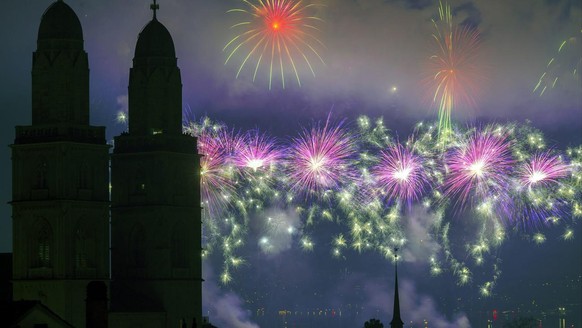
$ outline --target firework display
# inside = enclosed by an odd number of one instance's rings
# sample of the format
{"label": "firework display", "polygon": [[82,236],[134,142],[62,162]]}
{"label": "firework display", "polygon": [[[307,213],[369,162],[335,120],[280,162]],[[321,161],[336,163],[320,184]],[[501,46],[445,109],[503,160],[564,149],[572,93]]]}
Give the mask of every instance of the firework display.
{"label": "firework display", "polygon": [[269,138],[266,134],[262,134],[256,130],[252,130],[243,139],[239,149],[235,152],[234,163],[237,167],[251,169],[254,173],[258,170],[271,168],[280,160],[282,153],[277,147],[272,138]]}
{"label": "firework display", "polygon": [[229,13],[241,14],[241,20],[230,28],[239,33],[224,46],[223,51],[227,53],[225,65],[232,61],[241,61],[236,74],[237,79],[246,66],[253,72],[252,80],[255,81],[263,65],[267,71],[269,89],[271,89],[274,76],[280,77],[282,87],[285,88],[286,74],[290,75],[301,86],[300,73],[304,65],[314,77],[315,73],[312,63],[313,59],[324,63],[318,51],[324,46],[317,36],[320,31],[319,25],[323,21],[313,13],[317,5],[294,0],[242,0],[246,7],[229,10]]}
{"label": "firework display", "polygon": [[426,81],[432,94],[432,103],[438,107],[438,125],[439,139],[446,140],[452,132],[451,119],[451,112],[459,107],[474,105],[477,92],[477,84],[480,74],[477,58],[480,42],[480,35],[476,29],[465,26],[458,26],[453,23],[451,8],[448,4],[440,3],[438,19],[433,20],[434,31],[432,35],[433,49],[429,58],[429,76]]}
{"label": "firework display", "polygon": [[[541,133],[528,125],[500,124],[452,130],[445,148],[439,139],[438,124],[420,123],[406,142],[398,142],[391,136],[382,119],[372,120],[362,115],[354,124],[334,124],[331,118],[303,129],[299,136],[279,140],[257,130],[239,133],[207,118],[186,124],[185,131],[197,137],[202,158],[201,183],[204,213],[205,255],[219,248],[224,259],[222,282],[227,283],[233,279],[233,270],[246,261],[236,253],[239,247],[250,242],[267,255],[279,249],[283,239],[309,252],[319,245],[331,245],[331,256],[342,259],[351,252],[377,251],[390,260],[394,247],[409,244],[407,228],[419,216],[430,218],[423,223],[432,241],[438,245],[426,259],[434,276],[447,271],[457,277],[459,285],[476,283],[484,296],[490,295],[501,272],[495,250],[514,233],[529,235],[535,245],[546,242],[545,229],[563,226],[562,240],[570,240],[575,236],[572,227],[582,215],[582,149],[573,147],[564,153],[548,148]],[[316,240],[311,233],[323,221],[336,223],[343,231],[329,240]],[[460,251],[458,240],[452,240],[452,231],[468,225],[472,227]],[[470,267],[489,265],[490,276],[477,277]],[[249,229],[254,226],[261,226],[257,239],[249,241]]]}
{"label": "firework display", "polygon": [[410,151],[404,148],[401,144],[387,148],[386,152],[382,149],[380,162],[375,166],[372,173],[376,178],[381,187],[382,192],[384,192],[388,200],[392,199],[403,200],[410,202],[419,199],[427,185],[427,179],[425,174],[421,157],[415,155]]}
{"label": "firework display", "polygon": [[508,184],[509,175],[513,162],[510,156],[510,144],[505,135],[496,135],[487,131],[476,131],[469,138],[464,145],[454,148],[446,157],[446,166],[448,170],[443,188],[446,196],[450,199],[457,199],[461,204],[465,204],[471,199],[485,199],[491,196],[498,196],[503,193],[504,189]]}
{"label": "firework display", "polygon": [[582,37],[582,28],[578,33],[561,42],[555,55],[547,62],[545,70],[541,75],[533,89],[533,92],[542,96],[549,90],[556,88],[556,87],[562,79],[579,80],[580,73],[580,69],[582,69],[582,57],[580,54],[580,44]]}
{"label": "firework display", "polygon": [[353,138],[341,128],[341,124],[334,127],[330,126],[329,118],[323,127],[316,126],[309,130],[304,130],[300,137],[294,139],[289,151],[286,168],[291,181],[291,189],[296,192],[303,192],[311,194],[316,194],[321,191],[338,188],[342,181],[346,181],[350,175],[351,167],[350,169],[349,158],[354,155]]}
{"label": "firework display", "polygon": [[[208,118],[184,122],[184,132],[198,137],[198,150],[201,155],[201,191],[203,214],[204,257],[216,251],[223,259],[222,283],[227,284],[234,279],[234,271],[247,261],[238,253],[245,244],[256,245],[256,250],[270,256],[291,244],[309,252],[318,247],[329,247],[331,256],[340,260],[353,253],[378,252],[388,259],[394,259],[393,249],[415,242],[409,231],[411,225],[422,226],[430,243],[435,244],[425,259],[433,276],[448,273],[456,277],[459,285],[475,285],[483,296],[491,295],[501,274],[501,261],[497,256],[498,248],[516,233],[539,246],[548,241],[547,229],[560,229],[564,242],[575,238],[573,227],[582,216],[582,146],[561,152],[548,146],[542,133],[528,125],[511,123],[461,128],[452,124],[452,111],[474,106],[482,74],[477,59],[481,42],[479,32],[472,27],[455,25],[450,5],[440,3],[438,17],[433,20],[433,50],[429,58],[427,85],[432,103],[438,108],[437,122],[419,122],[410,136],[402,141],[392,135],[381,118],[358,117],[354,123],[334,122],[331,118],[304,128],[295,136],[279,139],[257,129],[241,133]],[[323,45],[317,37],[321,20],[314,14],[315,4],[294,0],[242,0],[246,7],[228,11],[243,19],[231,27],[238,34],[225,45],[226,63],[238,61],[237,76],[249,70],[253,81],[266,71],[270,90],[275,79],[280,78],[283,89],[290,76],[301,86],[300,76],[303,69],[314,75],[313,60],[324,63],[318,51]],[[581,36],[577,35],[562,43],[533,90],[541,96],[567,73],[577,78],[581,62],[579,54],[572,52]],[[340,231],[328,240],[318,240],[314,231],[321,222],[333,222]],[[118,122],[126,122],[126,113],[119,112]]]}

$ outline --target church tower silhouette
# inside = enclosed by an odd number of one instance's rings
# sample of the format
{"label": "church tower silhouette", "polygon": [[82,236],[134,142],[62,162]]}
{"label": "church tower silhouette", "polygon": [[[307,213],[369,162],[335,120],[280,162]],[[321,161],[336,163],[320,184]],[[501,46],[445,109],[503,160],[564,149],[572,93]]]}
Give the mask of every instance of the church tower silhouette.
{"label": "church tower silhouette", "polygon": [[393,314],[393,318],[390,323],[390,327],[393,328],[403,328],[404,324],[404,323],[401,318],[400,313],[399,293],[398,290],[398,274],[397,269],[398,257],[397,253],[398,249],[396,247],[395,252],[395,290],[394,295]]}
{"label": "church tower silhouette", "polygon": [[83,33],[78,17],[68,5],[61,1],[56,1],[43,14],[38,32],[37,49],[33,54],[32,75],[32,126],[16,126],[16,137],[12,146],[13,180],[12,206],[13,216],[13,300],[39,300],[77,328],[85,325],[85,290],[91,280],[109,281],[109,147],[106,143],[104,127],[97,127],[89,125],[89,78],[88,57],[83,48]]}
{"label": "church tower silhouette", "polygon": [[13,173],[13,300],[39,300],[52,311],[75,327],[151,327],[202,326],[202,287],[200,165],[196,138],[182,133],[182,86],[172,36],[156,17],[157,3],[152,4],[153,18],[139,34],[129,81],[129,130],[114,138],[115,146],[110,156],[104,128],[89,125],[89,78],[88,57],[83,48],[83,31],[78,17],[68,5],[57,0],[43,14],[38,33],[37,49],[33,55],[32,82],[32,126],[16,126],[16,137],[12,149]]}
{"label": "church tower silhouette", "polygon": [[112,281],[111,285],[112,311],[129,312],[164,312],[166,327],[176,327],[183,319],[189,324],[195,319],[198,323],[202,323],[201,301],[202,297],[201,218],[199,163],[196,138],[182,133],[182,91],[181,79],[172,38],[166,27],[157,20],[156,13],[159,7],[154,1],[152,19],[139,34],[129,80],[129,131],[115,138],[115,145],[111,160]]}

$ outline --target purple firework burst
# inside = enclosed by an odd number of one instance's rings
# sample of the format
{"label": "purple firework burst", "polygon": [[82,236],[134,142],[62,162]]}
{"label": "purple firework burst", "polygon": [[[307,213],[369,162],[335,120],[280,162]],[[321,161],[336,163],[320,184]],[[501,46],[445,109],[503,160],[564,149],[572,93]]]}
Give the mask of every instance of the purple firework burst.
{"label": "purple firework burst", "polygon": [[229,158],[225,146],[225,140],[220,138],[215,134],[203,132],[198,137],[198,151],[202,156],[200,162],[201,167],[200,174],[202,197],[203,203],[207,206],[207,210],[213,215],[217,213],[226,206],[229,198],[236,192],[232,180],[228,175],[227,168]]}
{"label": "purple firework burst", "polygon": [[411,203],[413,201],[419,199],[428,184],[428,180],[422,164],[422,158],[412,153],[400,144],[398,144],[381,152],[380,163],[373,168],[372,172],[376,179],[378,185],[387,198],[393,198]]}
{"label": "purple firework burst", "polygon": [[565,163],[559,156],[553,155],[549,152],[543,152],[535,154],[525,162],[518,167],[516,174],[517,190],[514,195],[515,213],[514,217],[517,224],[521,225],[525,228],[529,226],[541,226],[550,224],[549,219],[553,217],[561,217],[566,211],[567,204],[564,200],[557,196],[557,191],[553,187],[559,186],[559,180],[567,177],[570,173],[570,166]]}
{"label": "purple firework burst", "polygon": [[552,155],[548,152],[544,152],[535,154],[518,169],[518,178],[521,185],[525,187],[532,188],[537,186],[546,187],[559,181],[557,180],[567,177],[570,172],[570,167],[558,156]]}
{"label": "purple firework burst", "polygon": [[238,167],[245,168],[249,168],[255,171],[261,168],[270,167],[278,162],[282,156],[282,152],[278,148],[273,138],[271,138],[265,134],[261,134],[258,130],[251,130],[244,138],[244,140],[234,152],[234,164]]}
{"label": "purple firework burst", "polygon": [[472,195],[484,199],[490,197],[499,197],[505,195],[508,188],[509,175],[514,161],[511,156],[510,143],[505,135],[495,135],[486,131],[478,131],[472,135],[464,145],[454,149],[447,155],[446,162],[448,173],[445,179],[443,189],[446,196],[450,198],[454,198],[464,206]]}
{"label": "purple firework burst", "polygon": [[354,154],[354,138],[343,128],[341,123],[334,126],[330,125],[329,117],[324,126],[315,125],[309,130],[304,129],[298,138],[294,138],[288,152],[287,163],[287,170],[289,174],[291,189],[295,192],[302,192],[307,194],[316,193],[326,189],[337,188],[342,181],[353,176],[350,159]]}

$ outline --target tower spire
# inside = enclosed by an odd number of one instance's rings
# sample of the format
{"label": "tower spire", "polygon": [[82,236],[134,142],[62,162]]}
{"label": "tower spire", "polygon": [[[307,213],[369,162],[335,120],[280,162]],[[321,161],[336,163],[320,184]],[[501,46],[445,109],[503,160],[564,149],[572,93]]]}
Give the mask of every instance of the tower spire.
{"label": "tower spire", "polygon": [[156,11],[159,10],[159,4],[156,3],[156,0],[153,0],[153,4],[150,5],[150,8],[153,12],[153,19],[156,20],[157,20],[156,15]]}
{"label": "tower spire", "polygon": [[393,317],[392,321],[390,323],[391,328],[403,328],[404,324],[400,316],[399,294],[398,291],[398,283],[397,270],[398,256],[397,254],[398,248],[394,248],[395,256],[395,289],[394,298]]}

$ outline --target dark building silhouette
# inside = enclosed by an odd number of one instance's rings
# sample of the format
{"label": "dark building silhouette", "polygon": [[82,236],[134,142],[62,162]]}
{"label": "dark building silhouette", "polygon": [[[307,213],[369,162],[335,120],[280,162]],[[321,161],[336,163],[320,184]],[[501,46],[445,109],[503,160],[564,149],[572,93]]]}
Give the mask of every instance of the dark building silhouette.
{"label": "dark building silhouette", "polygon": [[[403,328],[404,324],[401,318],[400,313],[399,297],[398,288],[397,264],[398,259],[398,255],[396,254],[395,257],[395,286],[394,299],[393,314],[393,318],[391,322],[390,323],[391,328]],[[396,250],[395,250],[395,254],[398,251]]]}
{"label": "dark building silhouette", "polygon": [[168,327],[176,325],[181,319],[196,317],[201,324],[201,274],[201,217],[199,179],[199,157],[196,151],[196,138],[182,133],[182,86],[173,41],[167,29],[156,18],[157,5],[152,6],[154,17],[142,30],[137,41],[129,83],[129,132],[116,137],[114,150],[111,159],[112,283],[112,311],[146,311],[164,313]]}
{"label": "dark building silhouette", "polygon": [[12,253],[0,253],[0,302],[7,302],[12,300],[12,286],[11,282],[12,278]]}
{"label": "dark building silhouette", "polygon": [[13,301],[9,302],[0,302],[0,327],[17,328],[26,328],[30,327],[35,328],[75,328],[72,325],[39,301]]}
{"label": "dark building silhouette", "polygon": [[108,328],[108,308],[107,285],[102,281],[92,281],[87,285],[86,298],[86,328]]}
{"label": "dark building silhouette", "polygon": [[182,134],[181,79],[172,39],[168,31],[156,18],[157,4],[152,5],[154,16],[139,35],[129,82],[129,132],[115,138],[115,147],[111,156],[111,182],[109,178],[110,155],[104,128],[89,125],[89,75],[88,58],[83,46],[83,31],[78,17],[68,5],[60,0],[53,3],[43,14],[38,32],[37,49],[33,54],[32,81],[32,125],[16,127],[16,137],[12,149],[13,177],[13,301],[33,301],[14,306],[56,315],[61,321],[76,327],[175,327],[181,322],[202,322],[201,299],[201,219],[199,177],[199,158],[196,138]]}
{"label": "dark building silhouette", "polygon": [[105,137],[105,128],[89,125],[89,73],[87,53],[83,50],[83,37],[81,25],[74,11],[62,1],[56,1],[43,14],[38,32],[37,49],[33,54],[32,75],[32,126],[16,126],[16,138],[12,147],[13,181],[12,206],[13,212],[13,300],[39,300],[44,305],[75,326],[83,326],[85,319],[84,302],[86,285],[93,280],[109,281],[109,180],[108,176],[109,150]]}

